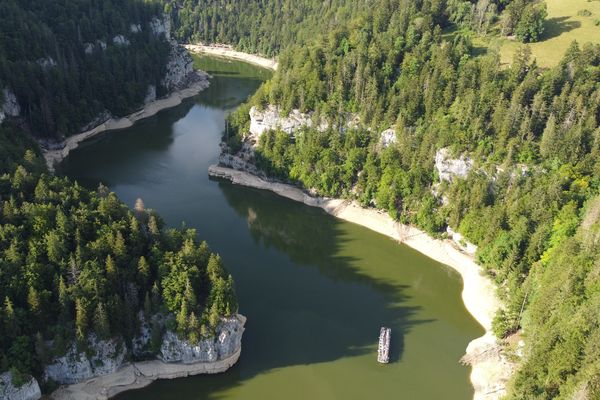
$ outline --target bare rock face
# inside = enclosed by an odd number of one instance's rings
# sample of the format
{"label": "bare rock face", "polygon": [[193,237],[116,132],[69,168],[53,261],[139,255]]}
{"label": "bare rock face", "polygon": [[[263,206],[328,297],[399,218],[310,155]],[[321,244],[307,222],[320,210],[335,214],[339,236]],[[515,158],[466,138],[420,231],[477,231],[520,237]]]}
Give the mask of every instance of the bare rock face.
{"label": "bare rock face", "polygon": [[144,104],[147,104],[156,100],[157,97],[156,92],[156,86],[154,85],[148,85],[148,87],[146,95],[144,99]]}
{"label": "bare rock face", "polygon": [[380,135],[380,142],[383,148],[386,148],[392,144],[396,143],[397,139],[395,130],[391,128],[390,129],[384,130]]}
{"label": "bare rock face", "polygon": [[[324,131],[329,128],[329,124],[326,120],[315,121],[314,112],[302,113],[296,109],[291,111],[287,116],[281,116],[281,111],[279,107],[272,105],[268,105],[264,110],[260,110],[256,107],[252,107],[249,113],[251,120],[250,129],[250,133],[258,138],[266,131],[278,129],[283,131],[291,135],[300,128],[305,127],[313,127],[320,131]],[[353,114],[348,114],[344,116],[345,123],[343,129],[353,128],[359,126],[359,120],[357,116]]]}
{"label": "bare rock face", "polygon": [[140,24],[130,24],[130,33],[138,33],[142,31],[142,28]]}
{"label": "bare rock face", "polygon": [[3,96],[4,98],[0,108],[0,123],[2,123],[6,117],[14,117],[19,116],[21,111],[20,106],[14,93],[9,89],[3,89]]}
{"label": "bare rock face", "polygon": [[450,182],[456,178],[466,178],[473,167],[473,161],[468,156],[462,155],[458,158],[451,158],[449,149],[443,148],[436,152],[435,161],[435,168],[437,169],[438,175],[441,181],[446,181]]}
{"label": "bare rock face", "polygon": [[190,77],[194,75],[193,60],[184,48],[173,42],[167,66],[167,72],[162,81],[163,86],[169,91],[177,90],[184,87],[188,84]]}
{"label": "bare rock face", "polygon": [[41,391],[38,382],[33,377],[22,385],[18,387],[14,385],[11,372],[6,372],[1,374],[0,375],[0,399],[7,400],[37,400],[41,398]]}
{"label": "bare rock face", "polygon": [[61,384],[73,384],[94,377],[108,374],[116,371],[123,363],[126,353],[126,347],[114,340],[100,341],[93,335],[88,339],[89,352],[93,354],[90,358],[86,353],[78,351],[74,343],[63,357],[56,358],[52,364],[46,366],[44,373],[45,379],[51,379]]}
{"label": "bare rock face", "polygon": [[170,20],[166,15],[162,19],[157,17],[153,18],[150,24],[150,28],[153,34],[157,36],[164,35],[167,40],[171,40],[171,34],[170,36],[171,30]]}
{"label": "bare rock face", "polygon": [[130,41],[123,35],[117,35],[112,38],[113,45],[114,44],[118,46],[128,46],[130,45]]}
{"label": "bare rock face", "polygon": [[217,337],[201,340],[198,344],[193,344],[187,341],[179,339],[175,333],[168,331],[165,333],[158,358],[163,361],[168,363],[179,362],[186,364],[190,364],[198,362],[213,362],[224,359],[232,355],[241,348],[241,341],[246,318],[239,314],[235,316],[221,319],[216,331]]}

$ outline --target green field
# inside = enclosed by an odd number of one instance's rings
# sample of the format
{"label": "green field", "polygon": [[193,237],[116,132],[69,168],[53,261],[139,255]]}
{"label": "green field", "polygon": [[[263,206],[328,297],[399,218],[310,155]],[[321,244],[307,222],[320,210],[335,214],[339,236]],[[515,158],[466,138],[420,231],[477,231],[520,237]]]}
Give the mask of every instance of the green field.
{"label": "green field", "polygon": [[[596,19],[600,22],[600,0],[546,0],[548,15],[545,25],[545,30],[542,41],[530,44],[533,56],[537,59],[538,65],[545,67],[553,66],[561,59],[571,42],[576,39],[581,46],[587,42],[600,43],[600,27],[595,24]],[[485,38],[477,38],[473,41],[475,45],[497,50],[500,52],[502,63],[511,63],[515,50],[522,44],[518,41],[494,36],[489,36]],[[578,15],[581,10],[588,10],[592,14],[588,16]]]}

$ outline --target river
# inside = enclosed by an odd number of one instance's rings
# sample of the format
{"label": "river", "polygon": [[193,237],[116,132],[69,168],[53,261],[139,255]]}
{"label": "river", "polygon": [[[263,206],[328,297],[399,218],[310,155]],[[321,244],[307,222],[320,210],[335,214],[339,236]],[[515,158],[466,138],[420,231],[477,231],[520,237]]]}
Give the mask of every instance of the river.
{"label": "river", "polygon": [[[456,272],[407,247],[362,227],[336,219],[321,211],[266,192],[237,186],[207,177],[207,167],[216,161],[226,114],[255,91],[271,73],[243,63],[198,56],[196,64],[213,75],[210,88],[179,106],[137,123],[131,128],[106,134],[87,143],[73,152],[61,165],[59,171],[92,188],[103,182],[131,207],[141,197],[147,207],[156,209],[170,226],[190,226],[220,254],[236,282],[241,314],[248,316],[241,357],[237,365],[224,374],[157,382],[142,390],[127,392],[119,396],[120,400],[271,399],[439,399],[454,400],[472,398],[473,390],[469,382],[469,368],[458,363],[469,341],[482,334],[483,330],[465,309],[461,299],[462,280]],[[375,362],[379,328],[384,325],[392,328],[391,363],[383,366]]]}

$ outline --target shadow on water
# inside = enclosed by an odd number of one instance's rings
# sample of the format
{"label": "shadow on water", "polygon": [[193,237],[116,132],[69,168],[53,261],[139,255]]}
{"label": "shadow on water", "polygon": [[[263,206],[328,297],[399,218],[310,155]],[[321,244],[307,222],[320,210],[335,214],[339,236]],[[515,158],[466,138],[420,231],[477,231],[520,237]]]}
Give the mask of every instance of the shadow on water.
{"label": "shadow on water", "polygon": [[[222,181],[209,181],[206,172],[209,164],[215,161],[225,113],[258,88],[259,81],[245,78],[253,72],[234,63],[225,65],[226,75],[215,74],[208,89],[184,104],[114,135],[107,135],[90,147],[75,151],[65,163],[66,173],[93,189],[103,180],[129,205],[141,196],[148,207],[156,208],[170,225],[179,226],[183,222],[198,229],[200,238],[208,241],[214,250],[220,253],[236,282],[241,311],[248,319],[239,363],[224,374],[157,382],[142,390],[123,393],[117,398],[135,400],[240,398],[244,399],[283,398],[303,398],[302,393],[308,391],[318,398],[364,398],[375,389],[381,397],[391,397],[399,393],[419,399],[462,399],[473,395],[467,384],[467,370],[457,364],[468,338],[477,332],[460,307],[460,286],[455,275],[448,275],[431,261],[376,234],[338,220],[315,208],[310,208],[267,192],[232,185]],[[391,366],[383,367],[375,363],[379,327],[392,327]],[[433,388],[422,383],[435,379],[440,385]]]}
{"label": "shadow on water", "polygon": [[[238,187],[219,180],[218,185],[228,204],[246,224],[252,239],[249,245],[240,244],[238,262],[226,261],[238,284],[237,290],[242,312],[248,317],[241,358],[237,365],[226,373],[216,376],[200,376],[177,381],[177,393],[194,393],[190,398],[207,399],[225,398],[230,390],[257,376],[281,368],[330,362],[346,358],[369,355],[366,363],[376,367],[376,346],[380,327],[386,325],[392,328],[390,363],[401,363],[404,349],[404,336],[416,325],[434,321],[414,318],[420,306],[408,305],[410,298],[406,293],[407,285],[396,284],[369,276],[358,267],[360,260],[354,257],[341,255],[341,248],[349,240],[341,227],[342,222],[327,215],[321,210],[309,208],[289,200],[276,197],[267,192]],[[142,399],[151,392],[153,399],[167,399],[172,393],[172,383],[159,380],[150,388],[128,393],[121,398]],[[257,255],[245,254],[247,246],[260,249]]]}

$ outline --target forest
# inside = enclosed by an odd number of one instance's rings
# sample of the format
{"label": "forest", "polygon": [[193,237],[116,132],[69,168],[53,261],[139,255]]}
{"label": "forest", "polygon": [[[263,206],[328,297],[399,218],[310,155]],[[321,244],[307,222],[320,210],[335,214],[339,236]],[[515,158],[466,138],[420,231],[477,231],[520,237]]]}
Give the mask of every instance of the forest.
{"label": "forest", "polygon": [[[170,45],[164,38],[153,34],[151,27],[152,20],[161,14],[160,4],[138,0],[133,1],[115,0],[99,1],[85,0],[3,0],[0,4],[0,89],[10,88],[19,100],[24,120],[34,136],[52,139],[60,139],[79,132],[99,115],[107,112],[116,116],[122,116],[132,112],[142,104],[150,85],[156,86],[159,95],[165,92],[159,83],[165,74]],[[123,42],[116,39],[123,36]]]}
{"label": "forest", "polygon": [[[496,29],[525,43],[539,39],[546,13],[544,2],[531,1],[370,1],[252,1],[236,2],[203,0],[188,2],[177,8],[170,1],[166,8],[173,13],[178,34],[191,40],[231,43],[241,50],[278,56],[279,68],[272,79],[264,84],[250,101],[230,116],[230,124],[238,135],[230,144],[234,150],[249,129],[249,106],[277,105],[284,116],[295,108],[340,127],[323,131],[306,128],[292,135],[274,131],[261,136],[256,162],[268,174],[329,196],[357,199],[364,205],[386,209],[394,219],[419,226],[435,236],[443,236],[448,225],[478,246],[477,260],[497,284],[506,307],[495,317],[494,330],[501,339],[517,332],[525,337],[526,347],[522,365],[510,384],[510,399],[568,399],[576,394],[596,398],[600,395],[600,315],[600,284],[598,199],[600,179],[600,46],[573,42],[561,61],[553,68],[539,68],[526,45],[518,49],[510,65],[501,64],[499,55],[491,49],[477,51],[472,39]],[[456,157],[469,156],[475,166],[465,179],[440,180],[433,165],[437,149],[446,148]],[[347,113],[359,115],[362,128],[342,129]],[[393,127],[396,141],[387,147],[382,144],[379,132]]]}
{"label": "forest", "polygon": [[2,125],[0,129],[0,200],[0,319],[0,371],[12,370],[14,377],[29,374],[39,377],[45,364],[64,353],[74,339],[83,350],[91,333],[101,339],[118,339],[128,343],[139,334],[141,321],[138,316],[140,312],[148,319],[157,313],[169,317],[165,326],[152,326],[156,342],[152,346],[154,353],[159,349],[162,329],[171,329],[193,343],[212,335],[222,316],[238,312],[233,280],[224,268],[219,256],[211,252],[206,242],[198,242],[194,229],[167,229],[157,213],[144,207],[140,199],[132,211],[102,184],[96,191],[90,191],[67,179],[47,174],[43,160],[32,141],[15,131],[16,127]]}
{"label": "forest", "polygon": [[[156,36],[150,25],[157,16],[162,18],[160,3],[141,1],[108,0],[101,2],[82,0],[7,0],[0,2],[0,88],[13,90],[20,104],[21,115],[0,124],[0,372],[11,371],[14,384],[18,386],[32,375],[42,382],[43,368],[57,356],[63,356],[74,341],[80,351],[86,351],[91,336],[104,340],[112,339],[131,348],[131,340],[139,335],[141,320],[152,321],[153,336],[150,351],[157,354],[164,330],[171,330],[192,343],[213,336],[221,317],[237,313],[237,305],[234,284],[218,255],[211,252],[206,242],[199,242],[194,229],[169,229],[156,212],[145,207],[141,198],[132,210],[101,184],[97,190],[89,190],[66,178],[48,173],[37,140],[45,138],[59,139],[75,132],[105,110],[118,116],[142,104],[149,84],[158,86],[165,73],[170,46],[163,35]],[[129,42],[112,39],[123,34]]]}

